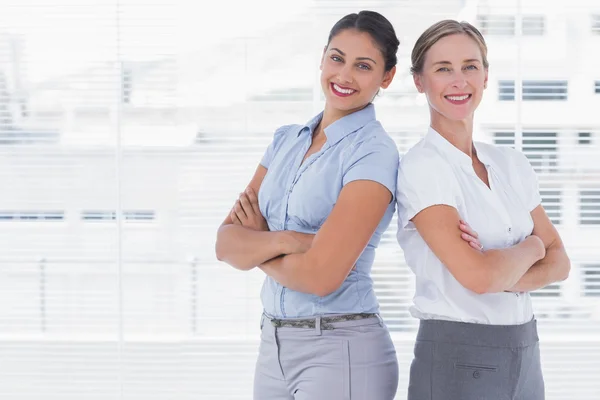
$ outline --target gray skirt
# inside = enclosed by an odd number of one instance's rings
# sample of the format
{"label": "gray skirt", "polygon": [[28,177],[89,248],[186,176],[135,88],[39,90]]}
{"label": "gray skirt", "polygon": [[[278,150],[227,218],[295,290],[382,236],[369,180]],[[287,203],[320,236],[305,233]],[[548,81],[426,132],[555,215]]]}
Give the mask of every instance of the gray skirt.
{"label": "gray skirt", "polygon": [[541,400],[545,398],[536,320],[520,325],[490,325],[434,320],[421,320],[414,351],[414,358],[411,366],[408,393],[408,400]]}

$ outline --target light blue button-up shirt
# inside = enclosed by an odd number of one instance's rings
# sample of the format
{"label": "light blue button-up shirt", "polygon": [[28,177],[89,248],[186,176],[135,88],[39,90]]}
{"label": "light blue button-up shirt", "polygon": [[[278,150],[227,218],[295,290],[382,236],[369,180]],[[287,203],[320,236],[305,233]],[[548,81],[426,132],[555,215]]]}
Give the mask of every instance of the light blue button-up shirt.
{"label": "light blue button-up shirt", "polygon": [[[396,144],[376,119],[374,106],[371,104],[361,110],[339,119],[325,129],[326,141],[321,150],[302,161],[311,144],[314,130],[322,118],[322,113],[313,118],[307,125],[288,125],[278,129],[261,162],[268,171],[262,183],[258,196],[261,211],[267,222],[271,231],[289,230],[313,234],[317,232],[331,212],[344,185],[355,180],[369,180],[381,183],[395,196],[399,157]],[[380,310],[374,291],[370,272],[381,236],[389,226],[395,209],[394,196],[371,239],[352,270],[339,289],[325,297],[298,292],[285,287],[267,276],[263,285],[261,297],[265,313],[274,318],[290,318],[329,314],[360,313],[374,313]]]}

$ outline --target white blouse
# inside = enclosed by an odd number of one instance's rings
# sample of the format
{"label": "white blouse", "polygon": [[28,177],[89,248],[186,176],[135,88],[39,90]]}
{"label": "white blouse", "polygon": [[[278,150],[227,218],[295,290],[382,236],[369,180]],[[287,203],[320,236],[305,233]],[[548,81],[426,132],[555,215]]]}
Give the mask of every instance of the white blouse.
{"label": "white blouse", "polygon": [[410,311],[414,317],[422,319],[437,319],[485,324],[506,325],[526,323],[534,317],[529,293],[495,293],[477,294],[462,286],[429,248],[410,220],[422,210],[434,205],[447,205],[456,208],[459,214],[478,234],[484,249],[496,249],[510,247],[520,242],[532,233],[533,221],[530,214],[541,202],[536,175],[526,157],[514,149],[474,142],[478,158],[486,166],[490,187],[486,186],[473,170],[471,158],[430,127],[426,137],[408,151],[401,161],[398,177],[397,193],[398,211],[398,228],[397,239],[403,250],[406,260],[416,277],[416,291]]}

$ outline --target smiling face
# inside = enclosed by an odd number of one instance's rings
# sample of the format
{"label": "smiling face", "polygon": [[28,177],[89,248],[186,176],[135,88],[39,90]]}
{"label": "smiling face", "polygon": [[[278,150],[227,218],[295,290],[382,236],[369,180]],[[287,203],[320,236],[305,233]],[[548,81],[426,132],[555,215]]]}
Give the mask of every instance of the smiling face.
{"label": "smiling face", "polygon": [[385,72],[385,61],[381,52],[369,34],[352,29],[346,29],[334,36],[324,51],[321,63],[321,84],[326,100],[326,106],[342,116],[349,114],[362,108],[371,102],[380,88],[387,88],[392,81],[395,71],[395,67],[389,71]]}
{"label": "smiling face", "polygon": [[465,34],[453,34],[439,39],[426,53],[422,71],[414,75],[415,84],[419,92],[426,94],[431,111],[435,116],[454,121],[472,119],[475,110],[481,102],[483,92],[487,84],[488,72],[484,65],[480,48],[476,41]]}

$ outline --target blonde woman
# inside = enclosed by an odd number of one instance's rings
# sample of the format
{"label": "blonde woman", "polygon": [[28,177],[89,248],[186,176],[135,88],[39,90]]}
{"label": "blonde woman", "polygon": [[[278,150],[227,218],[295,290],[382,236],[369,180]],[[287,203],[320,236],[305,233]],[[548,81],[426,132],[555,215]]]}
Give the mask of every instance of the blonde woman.
{"label": "blonde woman", "polygon": [[[411,312],[420,322],[410,375],[408,400],[478,400],[483,399],[544,400],[544,384],[541,367],[537,330],[529,292],[566,278],[570,268],[570,262],[558,233],[542,207],[535,173],[524,154],[509,148],[501,148],[473,141],[473,118],[487,85],[488,73],[487,47],[481,33],[469,23],[446,20],[432,25],[418,38],[412,53],[412,72],[417,90],[426,95],[430,110],[430,127],[424,139],[412,148],[401,160],[397,189],[399,221],[398,239],[410,267],[416,275],[416,291]],[[459,237],[466,226],[466,220],[478,235],[478,247]]]}

